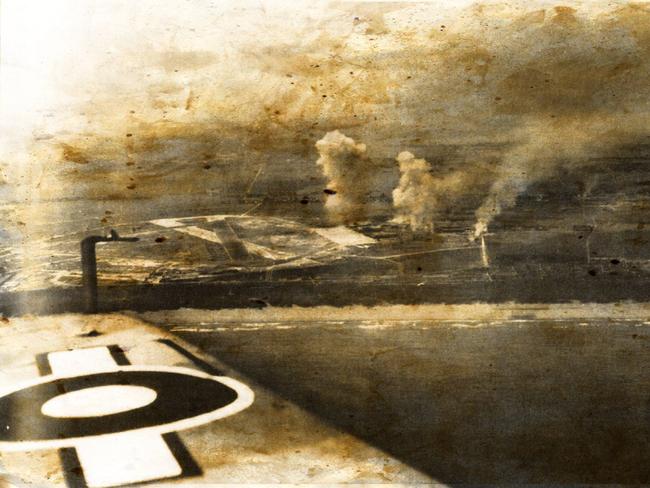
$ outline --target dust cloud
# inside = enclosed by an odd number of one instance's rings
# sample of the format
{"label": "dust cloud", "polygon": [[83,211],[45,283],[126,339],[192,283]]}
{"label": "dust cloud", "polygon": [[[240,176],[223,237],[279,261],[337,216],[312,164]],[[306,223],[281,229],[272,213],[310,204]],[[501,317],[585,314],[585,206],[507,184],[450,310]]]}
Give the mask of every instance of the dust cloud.
{"label": "dust cloud", "polygon": [[329,180],[325,192],[327,196],[325,206],[332,221],[336,223],[351,223],[363,218],[365,205],[367,197],[367,173],[372,170],[371,163],[368,157],[365,144],[358,143],[336,130],[328,133],[315,144],[320,156],[316,164],[321,167],[323,174]]}
{"label": "dust cloud", "polygon": [[416,159],[412,153],[406,151],[400,153],[397,158],[401,175],[399,185],[393,192],[393,200],[395,208],[395,221],[404,224],[409,224],[413,230],[433,230],[433,219],[438,198],[442,196],[436,187],[434,180],[430,173],[431,167],[429,163],[423,159]]}
{"label": "dust cloud", "polygon": [[483,164],[469,165],[461,170],[453,170],[437,175],[431,164],[424,159],[418,159],[411,153],[403,150],[396,159],[399,166],[400,176],[398,185],[392,192],[395,222],[408,225],[412,230],[419,232],[433,232],[435,228],[435,219],[443,213],[453,213],[460,200],[470,192],[482,187],[481,180],[491,178],[491,169]]}

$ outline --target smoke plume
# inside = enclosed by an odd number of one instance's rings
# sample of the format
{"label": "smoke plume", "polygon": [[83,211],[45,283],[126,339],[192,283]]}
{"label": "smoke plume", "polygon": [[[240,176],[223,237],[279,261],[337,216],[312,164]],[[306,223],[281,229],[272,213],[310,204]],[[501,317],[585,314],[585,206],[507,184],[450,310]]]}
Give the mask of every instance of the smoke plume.
{"label": "smoke plume", "polygon": [[627,119],[624,127],[613,128],[607,117],[595,116],[562,119],[551,122],[535,119],[526,123],[514,134],[518,142],[504,154],[498,165],[488,193],[475,213],[476,217],[473,239],[477,238],[487,231],[490,224],[502,211],[514,206],[518,197],[533,183],[553,177],[562,169],[589,168],[600,163],[601,159],[616,151],[617,146],[632,142],[644,135],[648,121],[646,115],[641,117],[630,115]]}
{"label": "smoke plume", "polygon": [[396,156],[401,176],[398,187],[393,190],[393,204],[395,208],[395,222],[409,224],[413,230],[433,230],[433,217],[437,202],[438,192],[433,189],[436,185],[434,179],[430,173],[432,167],[425,159],[416,159],[412,153],[405,151]]}
{"label": "smoke plume", "polygon": [[434,231],[434,219],[444,212],[454,208],[457,202],[463,195],[476,189],[480,179],[487,177],[490,173],[478,164],[462,170],[458,170],[439,176],[433,176],[432,167],[425,159],[417,159],[411,152],[405,151],[399,154],[396,159],[399,165],[400,177],[399,184],[393,191],[394,221],[403,224],[407,224],[415,231]]}
{"label": "smoke plume", "polygon": [[366,144],[358,143],[336,130],[328,133],[315,144],[320,156],[316,164],[320,166],[325,177],[329,179],[325,206],[332,221],[336,223],[351,223],[363,219],[365,215],[365,207],[367,198],[369,179],[372,169],[371,164],[366,152]]}

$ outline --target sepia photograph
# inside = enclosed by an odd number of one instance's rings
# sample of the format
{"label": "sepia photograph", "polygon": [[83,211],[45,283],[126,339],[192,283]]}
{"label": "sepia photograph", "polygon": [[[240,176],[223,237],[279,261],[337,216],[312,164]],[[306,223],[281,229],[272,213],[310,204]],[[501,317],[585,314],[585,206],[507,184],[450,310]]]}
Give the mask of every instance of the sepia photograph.
{"label": "sepia photograph", "polygon": [[650,485],[650,261],[650,2],[617,0],[0,0],[0,488],[35,488],[337,486],[437,487],[502,486],[576,487]]}

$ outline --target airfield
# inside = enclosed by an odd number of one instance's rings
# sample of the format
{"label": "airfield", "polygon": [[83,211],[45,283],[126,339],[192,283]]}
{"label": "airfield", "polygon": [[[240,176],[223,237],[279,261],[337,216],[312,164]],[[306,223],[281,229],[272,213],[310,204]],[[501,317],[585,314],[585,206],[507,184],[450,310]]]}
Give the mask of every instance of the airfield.
{"label": "airfield", "polygon": [[[492,226],[483,243],[471,240],[472,208],[437,223],[435,234],[419,234],[391,221],[383,212],[355,225],[330,224],[307,204],[292,202],[278,211],[276,203],[240,202],[232,205],[206,200],[161,197],[150,205],[120,201],[70,201],[56,204],[58,218],[48,217],[48,203],[6,210],[1,256],[4,271],[0,292],[0,353],[4,403],[0,404],[15,441],[30,431],[57,443],[37,446],[0,444],[3,481],[10,485],[96,487],[141,484],[251,485],[271,483],[329,485],[347,483],[450,486],[479,484],[542,485],[646,484],[650,479],[644,448],[648,435],[648,291],[650,283],[650,234],[645,225],[645,196],[606,204],[598,194],[585,203],[589,211],[563,198],[540,200],[533,191]],[[139,395],[161,394],[162,383],[146,387],[131,378],[131,367],[244,385],[254,400],[243,409],[217,419],[230,404],[218,405],[211,421],[182,420],[166,429],[157,424],[158,402],[147,404],[130,431],[99,434],[89,418],[85,440],[45,423],[21,417],[21,408],[6,400],[9,394],[20,400],[25,385],[49,384],[28,403],[49,411],[88,379],[109,387],[139,387]],[[106,236],[111,229],[135,241],[97,244],[98,314],[85,314],[79,243],[87,236]],[[103,441],[131,435],[153,455],[131,458]],[[132,407],[145,401],[122,388],[119,402]],[[98,419],[125,414],[102,410],[89,410]],[[196,412],[181,406],[174,413]],[[211,404],[194,401],[208,412]]]}
{"label": "airfield", "polygon": [[[324,226],[307,219],[209,212],[199,215],[150,218],[110,226],[133,241],[97,244],[99,314],[84,314],[79,241],[89,235],[105,235],[106,229],[56,233],[3,251],[4,266],[15,271],[2,282],[1,408],[6,430],[0,441],[2,477],[9,486],[111,487],[137,484],[264,485],[275,483],[326,485],[356,483],[407,486],[607,484],[645,484],[650,478],[643,446],[648,437],[649,307],[646,302],[648,271],[644,229],[624,222],[605,230],[574,223],[501,228],[485,236],[485,244],[469,239],[466,231],[449,226],[432,235],[419,235],[391,222],[379,221],[347,226]],[[196,397],[164,407],[166,387],[185,398],[185,376],[238,387],[232,397]],[[101,388],[112,388],[114,409],[123,404],[123,414],[101,405]],[[24,267],[26,250],[33,265]]]}
{"label": "airfield", "polygon": [[112,223],[85,231],[62,232],[16,243],[7,240],[0,253],[5,274],[0,285],[0,307],[5,315],[85,311],[81,291],[80,241],[87,236],[104,236],[110,229],[137,242],[97,243],[97,268],[100,311],[175,309],[180,308],[240,308],[273,306],[362,305],[483,302],[564,303],[578,300],[605,303],[620,300],[645,301],[650,280],[649,249],[650,234],[643,223],[622,222],[602,228],[568,219],[548,226],[538,219],[533,226],[496,228],[475,242],[468,231],[449,227],[432,234],[414,233],[406,227],[379,219],[356,225],[328,225],[287,217],[220,213]]}

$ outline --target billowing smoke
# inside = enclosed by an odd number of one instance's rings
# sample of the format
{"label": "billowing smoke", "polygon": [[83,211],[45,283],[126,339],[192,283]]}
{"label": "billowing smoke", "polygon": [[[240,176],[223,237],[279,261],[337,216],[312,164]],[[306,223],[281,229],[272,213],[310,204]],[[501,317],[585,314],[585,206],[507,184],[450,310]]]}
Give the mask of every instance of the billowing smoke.
{"label": "billowing smoke", "polygon": [[329,179],[326,192],[327,194],[325,206],[333,223],[350,223],[362,220],[365,216],[369,181],[372,171],[371,162],[367,155],[365,144],[357,143],[351,138],[336,130],[328,133],[315,144],[320,156],[316,163],[321,167],[324,176]]}
{"label": "billowing smoke", "polygon": [[439,176],[433,176],[431,165],[424,159],[417,159],[411,152],[403,151],[397,157],[400,173],[399,185],[393,190],[394,221],[409,225],[413,231],[434,231],[434,219],[455,206],[459,198],[476,189],[480,179],[487,177],[489,173],[479,164]]}
{"label": "billowing smoke", "polygon": [[400,153],[397,158],[401,175],[398,187],[393,190],[393,204],[395,208],[395,222],[409,224],[413,230],[433,230],[433,218],[437,203],[438,193],[435,189],[435,181],[430,172],[432,167],[425,159],[416,159],[412,153],[406,151]]}

